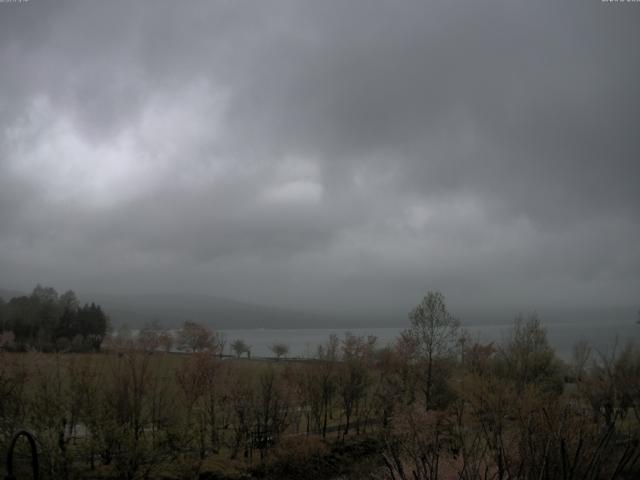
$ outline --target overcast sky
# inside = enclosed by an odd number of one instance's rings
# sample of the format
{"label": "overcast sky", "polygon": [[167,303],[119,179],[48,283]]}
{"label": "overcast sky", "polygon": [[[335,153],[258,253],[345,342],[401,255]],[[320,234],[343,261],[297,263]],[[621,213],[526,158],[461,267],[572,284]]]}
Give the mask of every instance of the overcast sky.
{"label": "overcast sky", "polygon": [[522,310],[557,305],[638,305],[640,294],[640,3],[603,3],[599,0],[553,1],[161,1],[31,1],[0,4],[0,288],[30,290],[37,282],[84,292],[194,292],[286,307],[340,310],[411,309],[428,288],[441,290],[453,307],[478,309],[500,305]]}

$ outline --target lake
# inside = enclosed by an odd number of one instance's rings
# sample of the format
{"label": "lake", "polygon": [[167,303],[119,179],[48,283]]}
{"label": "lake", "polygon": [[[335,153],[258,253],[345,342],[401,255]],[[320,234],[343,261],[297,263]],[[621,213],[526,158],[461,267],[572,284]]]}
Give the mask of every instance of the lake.
{"label": "lake", "polygon": [[[376,335],[379,345],[385,345],[395,340],[403,328],[392,327],[388,328],[319,329],[267,329],[219,330],[226,335],[227,342],[226,353],[230,353],[228,345],[235,339],[241,339],[251,346],[253,356],[272,356],[269,346],[277,342],[285,343],[290,347],[289,357],[311,357],[315,355],[318,346],[326,342],[330,334],[334,333],[340,336],[347,332],[359,335]],[[570,359],[574,343],[584,339],[595,349],[603,353],[611,352],[617,341],[618,349],[630,341],[640,342],[640,325],[631,322],[617,323],[570,322],[545,324],[549,341],[561,358]],[[486,342],[499,342],[507,338],[513,325],[506,325],[480,325],[464,326],[473,338]]]}

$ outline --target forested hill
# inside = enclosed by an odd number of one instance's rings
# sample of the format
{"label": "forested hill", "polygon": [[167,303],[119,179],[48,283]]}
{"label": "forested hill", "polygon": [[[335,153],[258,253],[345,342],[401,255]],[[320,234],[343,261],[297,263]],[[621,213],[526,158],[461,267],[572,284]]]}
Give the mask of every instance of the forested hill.
{"label": "forested hill", "polygon": [[[140,328],[149,322],[156,321],[168,328],[178,327],[186,320],[197,322],[215,329],[296,328],[355,328],[406,327],[408,311],[401,308],[384,311],[328,313],[298,310],[255,304],[207,295],[172,293],[166,294],[112,294],[79,292],[80,299],[90,299],[103,307],[115,328],[125,324],[131,328]],[[547,308],[539,306],[535,309],[545,323],[634,323],[639,319],[637,306],[603,307],[576,306],[569,308]],[[534,310],[533,308],[480,308],[455,309],[455,315],[465,325],[486,325],[509,324],[517,314]],[[0,297],[7,303],[12,297],[28,295],[14,290],[0,289]]]}
{"label": "forested hill", "polygon": [[5,302],[8,301],[12,298],[27,295],[27,293],[14,290],[12,290],[4,289],[0,288],[0,298],[4,300]]}
{"label": "forested hill", "polygon": [[[379,314],[321,313],[288,309],[250,303],[212,296],[193,294],[110,294],[79,292],[79,298],[89,299],[101,305],[108,314],[112,325],[116,328],[125,324],[131,328],[140,328],[146,324],[155,321],[168,328],[179,327],[185,319],[204,324],[216,329],[295,328],[351,328],[385,326],[403,321],[407,316],[402,314],[394,316]],[[15,290],[0,289],[0,298],[7,302],[14,297],[29,295]]]}
{"label": "forested hill", "polygon": [[268,306],[246,303],[228,299],[203,295],[188,294],[104,295],[96,294],[91,296],[108,310],[113,326],[124,324],[134,328],[139,327],[150,321],[156,321],[167,327],[178,326],[185,320],[192,320],[209,326],[216,329],[287,328],[318,328],[341,325],[340,318],[308,312],[302,312]]}

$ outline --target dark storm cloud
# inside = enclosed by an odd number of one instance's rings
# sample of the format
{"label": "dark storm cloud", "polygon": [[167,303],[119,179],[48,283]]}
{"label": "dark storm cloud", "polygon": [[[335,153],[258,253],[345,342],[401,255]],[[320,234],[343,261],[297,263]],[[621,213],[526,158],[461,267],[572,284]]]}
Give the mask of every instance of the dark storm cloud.
{"label": "dark storm cloud", "polygon": [[31,2],[0,5],[0,64],[0,148],[0,279],[6,288],[25,288],[38,281],[104,291],[196,291],[285,305],[343,308],[409,307],[426,288],[440,288],[459,306],[506,304],[529,307],[550,303],[633,304],[640,286],[640,188],[639,92],[640,60],[635,48],[639,40],[640,7],[598,2],[188,2]]}

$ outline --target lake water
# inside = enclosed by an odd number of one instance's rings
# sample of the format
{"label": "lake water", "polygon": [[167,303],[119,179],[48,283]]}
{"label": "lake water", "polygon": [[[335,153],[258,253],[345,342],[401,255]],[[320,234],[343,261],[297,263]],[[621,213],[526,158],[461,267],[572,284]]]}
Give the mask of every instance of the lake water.
{"label": "lake water", "polygon": [[[286,344],[290,347],[289,357],[311,357],[315,355],[318,346],[325,343],[332,332],[341,336],[348,332],[359,335],[375,335],[378,339],[378,344],[382,346],[395,340],[403,328],[389,328],[317,329],[268,329],[222,330],[227,340],[227,347],[235,339],[241,339],[251,346],[253,356],[272,356],[269,346],[279,341]],[[545,325],[549,341],[561,358],[570,359],[574,343],[584,339],[594,348],[604,353],[611,352],[617,341],[618,349],[630,341],[640,343],[640,325],[631,322],[621,323],[551,323]],[[486,342],[499,342],[507,338],[513,325],[474,325],[465,327],[473,338]]]}

